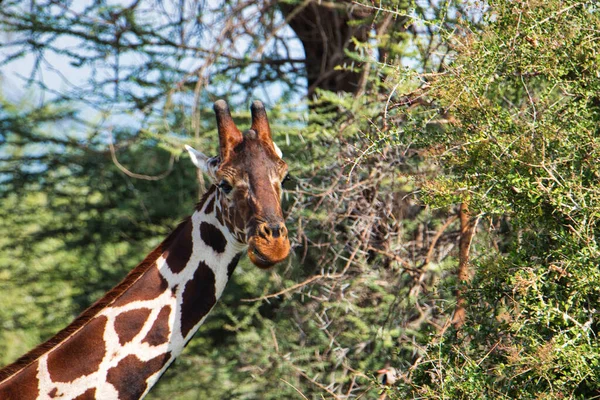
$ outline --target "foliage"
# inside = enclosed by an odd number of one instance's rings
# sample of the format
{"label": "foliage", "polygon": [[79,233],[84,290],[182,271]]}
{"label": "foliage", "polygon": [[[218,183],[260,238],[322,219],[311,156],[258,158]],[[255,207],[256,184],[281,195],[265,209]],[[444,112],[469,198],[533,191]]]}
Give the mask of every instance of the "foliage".
{"label": "foliage", "polygon": [[[2,168],[0,222],[2,229],[0,265],[2,301],[1,321],[2,331],[12,339],[1,341],[2,362],[6,363],[54,333],[98,298],[140,261],[139,255],[158,243],[176,221],[177,212],[181,215],[193,205],[194,194],[193,173],[178,164],[173,170],[173,183],[132,180],[116,169],[94,129],[86,137],[79,132],[85,126],[73,120],[73,112],[63,107],[44,106],[37,108],[21,104],[17,106],[4,101],[0,116],[3,127],[3,156],[0,162]],[[157,166],[168,162],[169,155],[164,150],[139,147],[125,154],[119,151],[122,162],[153,172]],[[173,194],[165,199],[164,192]]]}
{"label": "foliage", "polygon": [[[249,126],[248,98],[263,98],[268,105],[271,124],[294,177],[283,199],[295,253],[285,264],[266,274],[243,260],[215,311],[147,398],[221,398],[244,399],[318,398],[377,398],[385,391],[388,398],[589,398],[598,394],[598,251],[595,240],[598,229],[599,88],[598,9],[592,2],[495,0],[486,5],[468,2],[390,2],[326,3],[356,36],[340,50],[344,58],[321,77],[328,85],[303,87],[308,73],[294,34],[285,25],[308,9],[309,2],[288,5],[265,2],[134,2],[127,6],[94,1],[84,7],[66,2],[3,2],[0,26],[7,35],[2,63],[32,55],[37,62],[28,82],[56,94],[40,106],[2,99],[0,111],[0,363],[5,364],[57,331],[118,281],[192,209],[199,188],[194,169],[180,155],[182,142],[193,143],[206,152],[215,151],[215,133],[210,104],[216,97],[227,96],[240,127]],[[88,84],[53,88],[40,76],[41,66],[54,53],[66,58],[74,68],[92,68]],[[461,226],[455,210],[458,203],[468,204],[476,231],[470,250],[471,281],[460,282],[456,274]],[[451,325],[458,288],[464,288],[468,319],[461,328]],[[400,380],[386,388],[374,376],[386,363],[400,370]],[[329,90],[336,71],[349,71],[355,90]],[[299,105],[298,97],[305,91],[316,96]]]}
{"label": "foliage", "polygon": [[436,360],[442,367],[433,374],[430,366],[422,363],[420,379],[412,382],[412,391],[429,396],[476,398],[589,398],[598,394],[600,352],[597,344],[598,270],[599,252],[595,241],[598,233],[598,182],[599,130],[598,29],[600,22],[597,7],[591,2],[524,2],[494,1],[486,14],[486,24],[482,31],[473,31],[466,22],[452,42],[459,56],[434,83],[430,94],[453,119],[446,129],[433,136],[433,141],[444,146],[439,161],[446,171],[444,179],[431,181],[424,188],[430,202],[440,205],[452,203],[458,198],[467,199],[473,213],[492,229],[503,219],[509,231],[483,243],[487,247],[500,240],[504,241],[498,253],[475,251],[474,278],[468,288],[469,320],[462,331],[453,332],[430,344],[428,360]]}

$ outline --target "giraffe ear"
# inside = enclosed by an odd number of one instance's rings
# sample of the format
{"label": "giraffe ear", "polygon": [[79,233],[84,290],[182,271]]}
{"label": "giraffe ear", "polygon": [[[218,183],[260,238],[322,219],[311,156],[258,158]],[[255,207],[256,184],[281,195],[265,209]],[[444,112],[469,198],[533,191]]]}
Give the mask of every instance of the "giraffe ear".
{"label": "giraffe ear", "polygon": [[208,173],[209,167],[209,157],[191,147],[186,144],[185,148],[188,152],[192,161],[196,167],[206,173]]}
{"label": "giraffe ear", "polygon": [[220,160],[218,157],[209,157],[191,147],[192,146],[184,145],[189,154],[192,161],[196,167],[206,174],[213,182],[217,179],[215,174],[219,166]]}
{"label": "giraffe ear", "polygon": [[281,150],[275,142],[273,142],[274,149],[279,158],[283,158],[283,155]]}

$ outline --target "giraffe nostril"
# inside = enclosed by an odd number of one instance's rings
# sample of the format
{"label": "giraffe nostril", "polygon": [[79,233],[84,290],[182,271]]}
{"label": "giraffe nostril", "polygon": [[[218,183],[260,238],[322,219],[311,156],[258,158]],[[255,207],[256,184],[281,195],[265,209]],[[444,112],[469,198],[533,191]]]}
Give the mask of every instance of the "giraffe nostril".
{"label": "giraffe nostril", "polygon": [[287,238],[287,229],[283,223],[276,223],[268,224],[266,223],[259,226],[258,231],[258,235],[266,239],[276,239],[280,237]]}
{"label": "giraffe nostril", "polygon": [[270,236],[271,233],[267,225],[268,224],[260,224],[258,228],[258,235],[263,238],[266,239]]}
{"label": "giraffe nostril", "polygon": [[278,225],[274,225],[271,227],[272,235],[274,238],[279,237],[280,233],[280,227]]}
{"label": "giraffe nostril", "polygon": [[281,236],[284,237],[287,235],[287,230],[285,226],[286,225],[279,223],[281,224],[273,224],[269,227],[272,232],[272,236],[273,238],[277,238]]}

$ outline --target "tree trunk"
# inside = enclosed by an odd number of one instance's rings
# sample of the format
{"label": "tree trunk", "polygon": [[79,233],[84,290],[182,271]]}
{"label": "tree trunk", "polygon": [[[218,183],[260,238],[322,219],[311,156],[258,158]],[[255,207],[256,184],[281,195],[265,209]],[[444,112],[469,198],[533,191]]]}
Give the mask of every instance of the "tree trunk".
{"label": "tree trunk", "polygon": [[470,280],[471,275],[469,265],[469,259],[471,242],[473,237],[475,224],[471,221],[468,206],[466,202],[462,202],[460,205],[459,215],[460,221],[459,258],[459,262],[457,274],[459,280],[456,292],[456,297],[457,303],[452,322],[457,329],[460,329],[464,323],[466,318],[466,300],[464,297],[464,287]]}
{"label": "tree trunk", "polygon": [[308,85],[308,97],[313,98],[317,88],[338,92],[356,93],[360,85],[362,67],[345,54],[345,50],[354,51],[356,47],[352,40],[353,37],[362,42],[367,41],[370,28],[370,24],[352,24],[352,22],[369,16],[370,10],[346,2],[332,3],[319,3],[310,1],[297,5],[280,4],[280,7],[290,26],[294,31],[303,45],[306,57],[305,65]]}

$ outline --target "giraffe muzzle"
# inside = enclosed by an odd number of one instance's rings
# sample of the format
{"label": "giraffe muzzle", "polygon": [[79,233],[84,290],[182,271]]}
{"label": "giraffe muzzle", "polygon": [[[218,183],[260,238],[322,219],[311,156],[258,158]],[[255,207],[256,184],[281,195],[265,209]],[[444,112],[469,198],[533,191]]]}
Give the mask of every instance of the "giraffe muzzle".
{"label": "giraffe muzzle", "polygon": [[249,258],[254,264],[260,268],[269,268],[285,259],[289,255],[290,249],[290,243],[288,237],[288,233],[287,229],[283,223],[262,223],[257,227],[255,235],[251,236],[248,242],[249,246],[248,251]]}
{"label": "giraffe muzzle", "polygon": [[278,239],[276,238],[282,237],[287,238],[287,229],[283,223],[263,223],[258,226],[257,230],[257,234],[261,237],[267,240]]}

